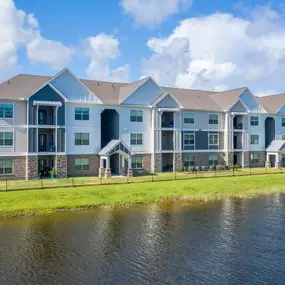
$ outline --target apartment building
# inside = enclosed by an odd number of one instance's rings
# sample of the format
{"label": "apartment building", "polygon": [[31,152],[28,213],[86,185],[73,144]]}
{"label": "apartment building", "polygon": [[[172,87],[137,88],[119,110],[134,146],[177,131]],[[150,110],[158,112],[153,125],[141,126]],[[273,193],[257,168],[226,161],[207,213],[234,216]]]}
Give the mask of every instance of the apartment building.
{"label": "apartment building", "polygon": [[69,69],[64,69],[53,77],[30,75],[18,75],[0,85],[0,176],[33,179],[47,175],[49,169],[55,167],[57,177],[88,175],[108,177],[112,175],[125,175],[132,176],[134,172],[144,172],[179,171],[182,166],[207,165],[238,164],[242,167],[278,167],[285,162],[284,150],[285,136],[285,94],[259,98],[254,96],[247,87],[221,92],[182,89],[161,87],[150,77],[131,83],[120,83],[85,80],[78,79]]}

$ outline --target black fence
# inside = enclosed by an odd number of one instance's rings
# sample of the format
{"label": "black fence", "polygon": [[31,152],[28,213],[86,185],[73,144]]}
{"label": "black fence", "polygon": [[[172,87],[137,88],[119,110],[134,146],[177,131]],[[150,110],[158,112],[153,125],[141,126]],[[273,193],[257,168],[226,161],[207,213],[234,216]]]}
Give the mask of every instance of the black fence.
{"label": "black fence", "polygon": [[150,173],[138,175],[129,178],[127,177],[113,177],[108,179],[91,176],[78,177],[60,178],[56,178],[54,179],[48,178],[32,180],[26,180],[26,178],[9,178],[0,180],[0,191],[15,191],[22,190],[47,189],[69,187],[91,186],[102,185],[111,185],[137,183],[167,181],[193,179],[197,179],[235,177],[254,175],[276,174],[285,173],[282,167],[278,169],[272,168],[249,168],[239,169],[235,167],[231,169],[212,169],[206,168],[192,169],[188,171],[156,173]]}

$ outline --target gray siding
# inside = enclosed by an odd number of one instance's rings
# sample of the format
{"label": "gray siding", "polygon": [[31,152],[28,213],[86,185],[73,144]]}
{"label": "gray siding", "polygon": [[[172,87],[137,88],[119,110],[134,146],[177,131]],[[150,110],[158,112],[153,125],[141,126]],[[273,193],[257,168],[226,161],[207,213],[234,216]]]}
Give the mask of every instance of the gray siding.
{"label": "gray siding", "polygon": [[29,151],[30,153],[37,152],[37,133],[36,128],[29,128]]}
{"label": "gray siding", "polygon": [[169,95],[168,95],[160,101],[156,106],[156,107],[161,108],[179,108],[179,106],[175,100]]}
{"label": "gray siding", "polygon": [[57,138],[57,152],[65,152],[65,130],[63,127],[62,129],[58,129]]}
{"label": "gray siding", "polygon": [[62,102],[63,106],[58,109],[58,125],[65,125],[65,103],[62,97],[57,94],[51,87],[47,86],[46,86],[39,91],[35,94],[29,99],[29,124],[31,125],[35,125],[37,121],[36,118],[36,108],[37,107],[33,106],[33,101],[58,101]]}
{"label": "gray siding", "polygon": [[15,128],[14,133],[14,140],[15,152],[27,152],[27,129],[23,128]]}
{"label": "gray siding", "polygon": [[25,101],[22,102],[16,101],[14,103],[14,125],[26,125],[27,123],[27,102]]}

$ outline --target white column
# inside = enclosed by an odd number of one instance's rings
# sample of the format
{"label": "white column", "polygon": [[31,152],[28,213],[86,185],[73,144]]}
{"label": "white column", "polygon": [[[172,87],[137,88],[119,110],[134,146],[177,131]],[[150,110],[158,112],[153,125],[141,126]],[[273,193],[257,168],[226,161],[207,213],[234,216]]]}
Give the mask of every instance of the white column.
{"label": "white column", "polygon": [[106,168],[110,168],[110,157],[107,157],[106,160]]}
{"label": "white column", "polygon": [[56,110],[56,114],[55,118],[56,116],[55,121],[56,126],[55,133],[55,143],[54,141],[55,145],[55,151],[56,153],[58,148],[57,147],[58,135],[58,131],[57,127],[58,123],[57,121],[58,117],[58,107],[56,107],[56,108],[55,112]]}
{"label": "white column", "polygon": [[132,167],[132,159],[130,154],[128,161],[128,168],[131,169]]}
{"label": "white column", "polygon": [[103,158],[100,157],[100,168],[104,168],[104,165]]}
{"label": "white column", "polygon": [[122,166],[124,169],[125,165],[125,158],[126,157],[122,156]]}

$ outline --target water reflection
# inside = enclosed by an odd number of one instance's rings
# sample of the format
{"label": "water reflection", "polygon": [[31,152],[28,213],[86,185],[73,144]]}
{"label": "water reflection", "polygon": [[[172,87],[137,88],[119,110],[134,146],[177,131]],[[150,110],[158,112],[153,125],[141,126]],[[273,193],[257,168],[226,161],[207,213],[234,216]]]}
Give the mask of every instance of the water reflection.
{"label": "water reflection", "polygon": [[226,199],[220,202],[205,204],[193,204],[169,203],[118,209],[102,209],[94,211],[71,213],[62,213],[41,217],[28,217],[10,220],[0,220],[0,284],[282,284],[285,270],[284,256],[285,252],[285,200],[284,195],[275,194],[261,199],[243,200]]}

